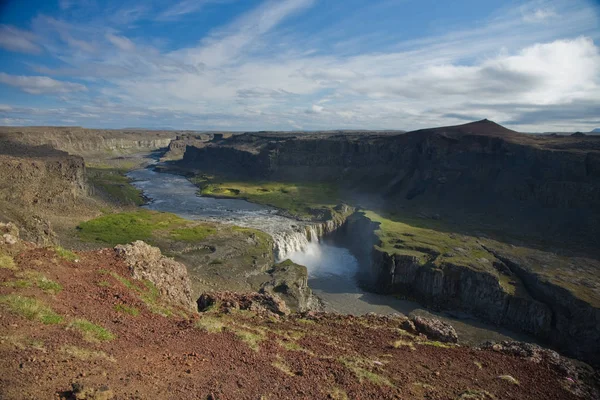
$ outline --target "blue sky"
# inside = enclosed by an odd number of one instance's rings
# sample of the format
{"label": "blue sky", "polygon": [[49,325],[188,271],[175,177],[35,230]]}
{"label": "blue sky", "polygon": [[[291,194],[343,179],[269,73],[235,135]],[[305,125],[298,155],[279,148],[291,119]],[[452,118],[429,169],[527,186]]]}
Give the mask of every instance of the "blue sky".
{"label": "blue sky", "polygon": [[65,0],[9,1],[0,2],[0,125],[74,125],[98,128],[140,127],[209,130],[411,129],[456,124],[488,118],[520,131],[587,131],[600,126],[600,4],[591,0],[435,0],[145,0]]}

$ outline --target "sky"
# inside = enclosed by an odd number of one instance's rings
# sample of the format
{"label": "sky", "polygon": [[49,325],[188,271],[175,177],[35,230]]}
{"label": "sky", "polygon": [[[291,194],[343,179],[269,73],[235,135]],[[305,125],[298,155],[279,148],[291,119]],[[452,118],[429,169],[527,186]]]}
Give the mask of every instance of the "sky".
{"label": "sky", "polygon": [[231,130],[414,129],[459,124],[487,118],[521,132],[588,131],[600,127],[600,0],[147,0],[0,0],[0,125],[72,125],[99,128],[143,127],[200,130]]}

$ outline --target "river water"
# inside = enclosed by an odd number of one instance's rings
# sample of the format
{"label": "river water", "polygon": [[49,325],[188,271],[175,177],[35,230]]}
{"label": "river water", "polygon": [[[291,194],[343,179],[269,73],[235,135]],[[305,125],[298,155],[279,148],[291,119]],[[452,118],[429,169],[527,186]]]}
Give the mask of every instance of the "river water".
{"label": "river water", "polygon": [[388,296],[365,292],[357,284],[356,275],[360,267],[359,263],[347,248],[337,246],[324,240],[311,242],[306,238],[305,223],[278,215],[275,209],[241,200],[231,199],[216,199],[197,195],[197,188],[183,176],[156,172],[150,168],[131,171],[128,176],[134,180],[133,184],[144,192],[145,196],[152,200],[143,207],[154,210],[173,213],[187,219],[213,221],[258,229],[270,234],[274,238],[276,258],[288,259],[307,267],[309,274],[309,285],[313,291],[322,301],[326,311],[358,315],[373,312],[378,314],[409,313],[425,316],[434,316],[452,324],[458,333],[462,343],[477,344],[486,340],[512,340],[531,341],[531,338],[467,318],[456,318],[447,314],[433,313],[426,310],[417,303]]}

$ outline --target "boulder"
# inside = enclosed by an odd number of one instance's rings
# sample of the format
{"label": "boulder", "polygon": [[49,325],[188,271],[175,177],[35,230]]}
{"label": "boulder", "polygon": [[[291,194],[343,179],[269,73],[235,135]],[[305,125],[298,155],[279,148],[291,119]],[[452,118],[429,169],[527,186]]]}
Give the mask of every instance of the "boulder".
{"label": "boulder", "polygon": [[412,316],[411,321],[415,327],[416,331],[425,335],[430,339],[446,343],[458,343],[458,336],[454,328],[448,323],[435,319],[424,318],[417,316]]}
{"label": "boulder", "polygon": [[259,315],[272,316],[289,315],[290,311],[283,300],[276,296],[268,293],[237,293],[225,291],[219,292],[203,293],[197,300],[198,312],[205,312],[215,308],[219,311],[225,313],[237,310],[246,310],[254,312]]}
{"label": "boulder", "polygon": [[125,245],[119,245],[114,248],[115,252],[126,262],[133,278],[138,279],[145,279],[153,283],[161,293],[165,299],[175,304],[188,308],[193,308],[191,284],[186,267],[182,264],[162,255],[160,249],[149,245],[142,241],[136,241],[131,244]]}

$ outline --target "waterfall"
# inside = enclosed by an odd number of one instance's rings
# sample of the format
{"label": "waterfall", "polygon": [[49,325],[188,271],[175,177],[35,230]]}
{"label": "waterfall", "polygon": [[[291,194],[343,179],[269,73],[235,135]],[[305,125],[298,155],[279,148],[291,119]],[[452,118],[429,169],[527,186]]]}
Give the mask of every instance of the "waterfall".
{"label": "waterfall", "polygon": [[309,238],[305,230],[293,230],[291,231],[286,231],[278,232],[273,235],[274,243],[274,248],[275,258],[279,261],[285,260],[290,253],[305,250],[309,244]]}
{"label": "waterfall", "polygon": [[305,251],[311,243],[319,243],[321,238],[334,231],[342,225],[343,221],[337,221],[329,220],[322,223],[310,224],[283,231],[276,232],[272,234],[274,241],[274,253],[277,261],[284,261],[291,253]]}

